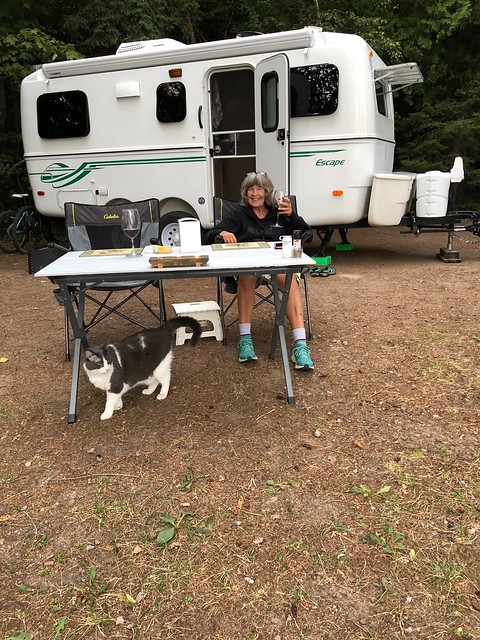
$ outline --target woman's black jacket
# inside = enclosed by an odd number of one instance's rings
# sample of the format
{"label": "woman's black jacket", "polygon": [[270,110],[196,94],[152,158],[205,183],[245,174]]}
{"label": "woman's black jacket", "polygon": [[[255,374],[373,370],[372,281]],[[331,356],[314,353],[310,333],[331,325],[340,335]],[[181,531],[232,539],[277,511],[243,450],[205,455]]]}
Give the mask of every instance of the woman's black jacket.
{"label": "woman's black jacket", "polygon": [[221,231],[228,231],[232,233],[236,236],[237,242],[266,241],[276,241],[282,235],[292,235],[293,230],[300,230],[302,234],[306,231],[310,231],[310,227],[301,216],[294,212],[290,216],[284,215],[279,215],[279,223],[282,229],[274,228],[272,231],[272,227],[276,222],[277,215],[273,207],[269,207],[267,215],[262,219],[258,218],[250,206],[246,206],[238,203],[238,212],[229,213],[212,229],[206,232],[204,244],[211,244],[215,242],[217,237]]}

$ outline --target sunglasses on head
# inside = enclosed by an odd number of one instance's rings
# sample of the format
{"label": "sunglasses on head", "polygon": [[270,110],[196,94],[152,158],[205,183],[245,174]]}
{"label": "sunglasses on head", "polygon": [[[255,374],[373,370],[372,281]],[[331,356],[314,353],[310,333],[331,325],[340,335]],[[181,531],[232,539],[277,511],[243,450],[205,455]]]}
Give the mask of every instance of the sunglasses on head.
{"label": "sunglasses on head", "polygon": [[263,171],[260,171],[256,172],[250,172],[246,174],[247,177],[256,176],[267,176],[267,173]]}

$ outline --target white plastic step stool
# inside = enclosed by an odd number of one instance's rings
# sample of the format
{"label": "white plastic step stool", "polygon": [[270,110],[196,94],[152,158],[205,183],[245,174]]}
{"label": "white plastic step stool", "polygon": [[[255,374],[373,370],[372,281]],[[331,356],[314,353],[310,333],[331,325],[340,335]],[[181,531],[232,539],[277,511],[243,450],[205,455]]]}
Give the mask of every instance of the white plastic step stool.
{"label": "white plastic step stool", "polygon": [[[214,301],[203,301],[201,302],[194,302],[171,304],[174,310],[175,316],[190,316],[194,318],[202,324],[202,338],[207,337],[215,337],[219,341],[223,341],[223,331],[220,316],[220,306]],[[191,331],[187,331],[187,327],[179,327],[176,332],[176,345],[183,345],[187,339],[192,337]]]}

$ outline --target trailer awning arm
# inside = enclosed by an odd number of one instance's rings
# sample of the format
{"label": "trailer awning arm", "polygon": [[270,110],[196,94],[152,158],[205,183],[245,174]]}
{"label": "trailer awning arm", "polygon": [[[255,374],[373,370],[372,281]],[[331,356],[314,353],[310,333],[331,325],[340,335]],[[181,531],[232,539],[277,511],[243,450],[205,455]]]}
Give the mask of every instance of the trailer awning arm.
{"label": "trailer awning arm", "polygon": [[423,82],[423,76],[417,64],[417,63],[412,62],[389,66],[382,68],[378,68],[374,70],[374,76],[375,80],[380,80],[389,84],[394,92],[411,85]]}
{"label": "trailer awning arm", "polygon": [[172,47],[155,51],[143,49],[114,55],[45,64],[41,67],[46,78],[64,77],[120,70],[135,69],[169,64],[178,65],[189,62],[219,59],[242,56],[244,58],[251,55],[312,47],[315,40],[315,34],[319,29],[306,27],[302,29],[269,34],[256,35],[218,41]]}

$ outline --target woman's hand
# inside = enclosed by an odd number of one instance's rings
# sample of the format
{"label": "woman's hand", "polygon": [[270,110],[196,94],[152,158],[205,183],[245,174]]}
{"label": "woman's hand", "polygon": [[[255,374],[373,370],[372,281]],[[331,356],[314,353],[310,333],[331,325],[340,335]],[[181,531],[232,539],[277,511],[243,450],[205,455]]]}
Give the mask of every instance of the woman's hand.
{"label": "woman's hand", "polygon": [[236,237],[233,233],[226,231],[221,231],[219,235],[222,237],[225,243],[236,243],[237,241]]}
{"label": "woman's hand", "polygon": [[288,196],[285,196],[283,200],[277,202],[278,208],[278,213],[281,215],[285,215],[288,217],[292,215],[292,206],[290,200]]}

